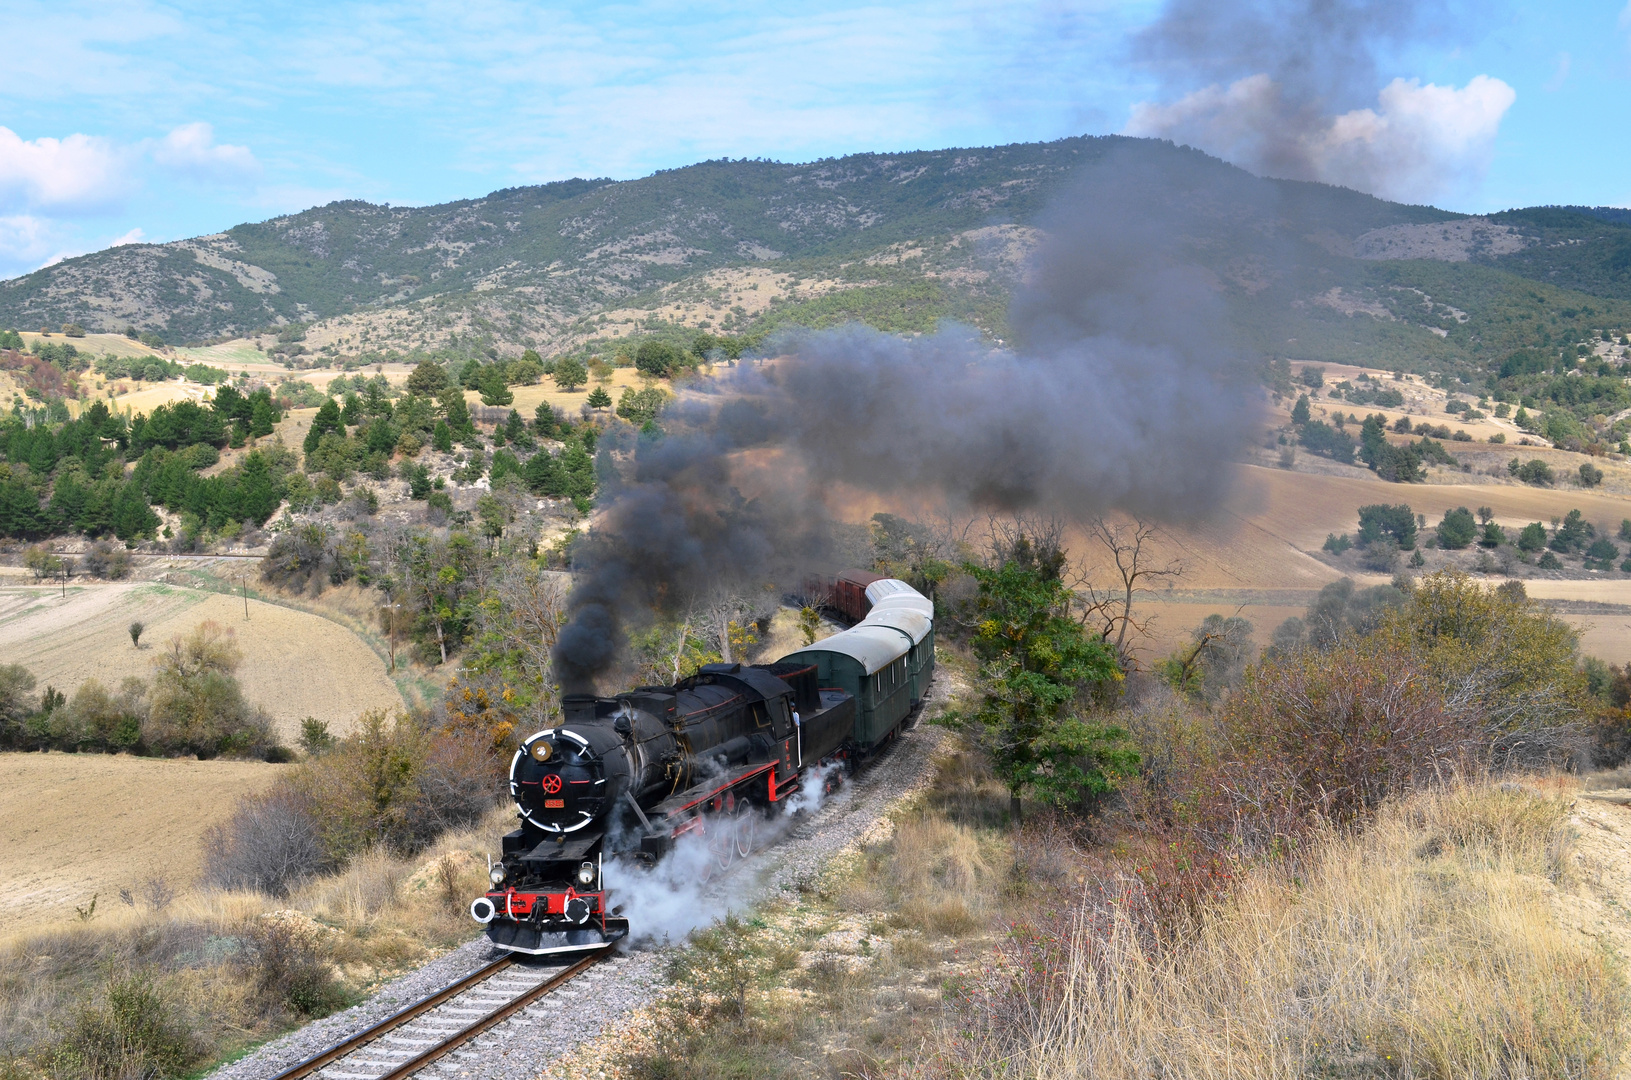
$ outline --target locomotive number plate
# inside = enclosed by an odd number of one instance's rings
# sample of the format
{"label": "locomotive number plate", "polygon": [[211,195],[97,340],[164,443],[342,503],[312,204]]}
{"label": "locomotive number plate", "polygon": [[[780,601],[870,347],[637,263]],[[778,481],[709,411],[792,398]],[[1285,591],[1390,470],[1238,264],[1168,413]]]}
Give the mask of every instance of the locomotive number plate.
{"label": "locomotive number plate", "polygon": [[564,808],[564,799],[546,799],[544,804],[546,809],[557,809]]}

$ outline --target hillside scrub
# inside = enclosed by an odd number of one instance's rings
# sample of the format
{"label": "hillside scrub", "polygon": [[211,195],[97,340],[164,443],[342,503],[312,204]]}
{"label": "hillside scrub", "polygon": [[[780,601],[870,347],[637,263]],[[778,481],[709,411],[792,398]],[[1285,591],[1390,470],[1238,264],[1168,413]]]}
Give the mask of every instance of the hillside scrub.
{"label": "hillside scrub", "polygon": [[1244,867],[1229,891],[1203,904],[1197,926],[1182,936],[1151,940],[1137,914],[1143,885],[1131,874],[1102,878],[1075,913],[1013,932],[994,966],[968,983],[950,1024],[914,1073],[921,1076],[1138,1077],[1212,1078],[1221,1072],[1252,1076],[1367,1075],[1461,1077],[1614,1076],[1631,1028],[1626,990],[1614,959],[1558,925],[1550,897],[1568,884],[1569,802],[1558,789],[1470,784],[1422,792],[1388,804],[1363,833],[1326,829],[1311,837],[1300,861]]}
{"label": "hillside scrub", "polygon": [[435,724],[427,718],[372,710],[360,717],[353,733],[304,761],[262,794],[245,798],[227,821],[206,833],[206,882],[221,888],[254,890],[281,897],[318,874],[339,869],[364,852],[377,849],[406,856],[423,850],[443,834],[477,822],[496,805],[504,791],[504,762],[489,731],[450,722]]}

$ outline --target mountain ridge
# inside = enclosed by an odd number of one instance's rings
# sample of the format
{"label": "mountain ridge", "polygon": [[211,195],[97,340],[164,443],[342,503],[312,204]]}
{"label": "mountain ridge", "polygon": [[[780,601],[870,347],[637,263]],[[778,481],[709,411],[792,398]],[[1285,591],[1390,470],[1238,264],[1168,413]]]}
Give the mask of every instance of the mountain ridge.
{"label": "mountain ridge", "polygon": [[1396,203],[1325,184],[1259,178],[1193,148],[1117,136],[1080,136],[1044,143],[853,155],[792,164],[759,160],[710,160],[632,180],[572,179],[419,208],[342,201],[163,245],[130,245],[80,257],[0,284],[0,326],[150,331],[174,343],[311,331],[310,345],[334,358],[441,352],[459,355],[617,351],[629,336],[760,332],[782,325],[827,325],[853,318],[891,332],[922,332],[949,318],[970,322],[993,340],[1006,337],[1004,312],[1051,205],[1086,165],[1158,171],[1174,197],[1194,203],[1186,254],[1213,273],[1228,302],[1240,346],[1260,354],[1421,370],[1484,367],[1518,347],[1562,348],[1609,328],[1631,327],[1631,227],[1598,208],[1536,207],[1480,216]]}
{"label": "mountain ridge", "polygon": [[[572,316],[699,270],[792,258],[862,253],[929,234],[945,235],[990,224],[1029,224],[1076,168],[1117,148],[1200,159],[1200,152],[1112,136],[994,147],[854,155],[799,164],[752,161],[708,161],[629,181],[579,180],[501,189],[480,197],[421,207],[389,207],[352,199],[163,245],[128,245],[70,260],[0,284],[0,323],[28,327],[71,322],[106,331],[133,325],[177,340],[214,337],[471,290],[549,286],[546,300]],[[1352,192],[1350,196],[1379,206],[1392,205]],[[1206,158],[1213,170],[1234,168]]]}

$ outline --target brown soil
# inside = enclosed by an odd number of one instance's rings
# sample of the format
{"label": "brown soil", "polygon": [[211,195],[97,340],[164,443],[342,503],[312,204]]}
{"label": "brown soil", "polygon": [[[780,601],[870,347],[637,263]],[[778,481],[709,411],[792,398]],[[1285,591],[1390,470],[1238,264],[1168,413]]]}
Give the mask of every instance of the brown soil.
{"label": "brown soil", "polygon": [[140,894],[150,879],[164,880],[179,893],[195,882],[202,865],[201,837],[205,829],[225,818],[240,795],[266,788],[285,767],[253,762],[149,759],[96,754],[0,753],[0,933],[25,925],[69,920],[96,895],[99,912],[118,905],[121,887]]}

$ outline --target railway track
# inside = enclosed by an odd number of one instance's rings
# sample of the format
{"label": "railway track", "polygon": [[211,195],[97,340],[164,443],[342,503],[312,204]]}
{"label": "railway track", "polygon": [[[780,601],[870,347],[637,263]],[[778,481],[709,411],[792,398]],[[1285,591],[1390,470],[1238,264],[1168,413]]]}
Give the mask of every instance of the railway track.
{"label": "railway track", "polygon": [[271,1080],[298,1080],[312,1076],[320,1080],[400,1080],[431,1067],[483,1033],[499,1025],[604,960],[611,950],[602,949],[561,968],[535,968],[506,955],[442,989],[274,1076]]}

